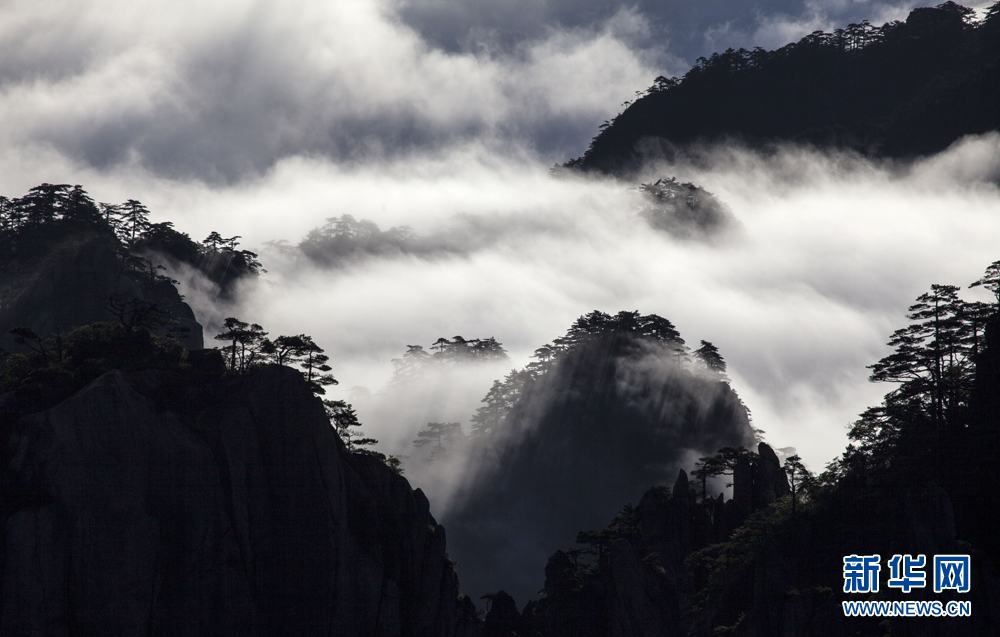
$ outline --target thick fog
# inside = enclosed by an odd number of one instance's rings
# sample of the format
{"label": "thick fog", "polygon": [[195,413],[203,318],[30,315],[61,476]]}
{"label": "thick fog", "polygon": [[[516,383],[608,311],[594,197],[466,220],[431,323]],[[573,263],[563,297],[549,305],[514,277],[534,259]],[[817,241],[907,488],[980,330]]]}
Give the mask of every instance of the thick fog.
{"label": "thick fog", "polygon": [[[497,171],[491,155],[422,162],[421,176],[404,176],[406,168],[348,173],[314,167],[316,187],[332,190],[325,201],[286,195],[262,182],[253,196],[235,192],[208,193],[187,205],[208,215],[213,209],[236,208],[257,227],[270,225],[266,211],[314,209],[313,220],[346,213],[373,220],[383,228],[408,222],[418,234],[468,230],[468,215],[485,220],[477,226],[493,233],[491,243],[470,238],[470,251],[368,258],[334,270],[263,256],[273,270],[247,292],[242,313],[274,330],[311,332],[333,352],[342,391],[359,385],[378,395],[392,375],[391,359],[401,356],[409,344],[428,346],[440,336],[495,337],[510,351],[512,361],[453,375],[446,385],[469,385],[466,400],[450,398],[456,408],[413,420],[467,420],[493,379],[528,362],[531,351],[563,333],[577,316],[591,310],[635,309],[668,317],[690,343],[711,340],[726,358],[734,386],[752,410],[755,423],[777,447],[792,446],[816,469],[844,448],[846,426],[867,405],[874,404],[889,388],[868,383],[866,366],[885,354],[890,333],[905,323],[905,308],[933,283],[969,284],[998,257],[994,239],[1000,227],[1000,199],[996,186],[1000,137],[969,139],[940,156],[909,166],[877,166],[853,156],[833,157],[792,149],[766,157],[735,149],[719,149],[691,164],[663,167],[662,172],[701,184],[726,203],[737,222],[708,241],[682,240],[652,228],[637,212],[643,202],[632,186],[611,182],[550,179],[541,164],[509,162]],[[399,431],[389,422],[379,422],[376,436],[403,445],[389,449],[402,454],[415,429]],[[174,215],[189,225],[197,222],[178,209]],[[232,220],[228,233],[242,229]],[[302,234],[283,234],[293,242]],[[256,242],[275,235],[265,231]]]}
{"label": "thick fog", "polygon": [[[41,182],[81,184],[99,201],[142,200],[158,221],[170,220],[198,241],[214,229],[259,252],[268,272],[222,312],[191,284],[184,291],[209,329],[229,312],[278,334],[308,333],[328,351],[339,384],[329,395],[354,401],[366,428],[386,452],[404,455],[408,478],[429,491],[434,511],[441,512],[462,465],[432,479],[409,443],[428,420],[466,422],[495,378],[527,363],[533,350],[565,332],[574,319],[590,310],[655,312],[674,322],[687,342],[712,341],[727,360],[732,383],[774,447],[794,447],[814,471],[844,449],[846,425],[890,388],[868,384],[866,367],[888,352],[885,343],[914,298],[936,283],[969,284],[1000,256],[1000,136],[967,138],[940,155],[910,164],[885,164],[791,147],[762,154],[732,147],[706,148],[671,165],[649,166],[646,181],[673,176],[705,188],[726,205],[731,222],[709,234],[653,229],[641,212],[648,203],[633,183],[549,177],[549,166],[581,154],[599,125],[660,75],[682,75],[694,57],[727,46],[775,45],[848,20],[900,18],[913,3],[862,2],[691,3],[444,2],[191,2],[10,2],[0,6],[0,194],[17,197]],[[393,363],[408,347],[454,336],[498,339],[510,353],[511,361],[433,374],[420,389],[388,392]],[[376,251],[323,267],[294,249],[309,231],[342,214],[373,222],[382,230],[408,225],[421,249]]]}

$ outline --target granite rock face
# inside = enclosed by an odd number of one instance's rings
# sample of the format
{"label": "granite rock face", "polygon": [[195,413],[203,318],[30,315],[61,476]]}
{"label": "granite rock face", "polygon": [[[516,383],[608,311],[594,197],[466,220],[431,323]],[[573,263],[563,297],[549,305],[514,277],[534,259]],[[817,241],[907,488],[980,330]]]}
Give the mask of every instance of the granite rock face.
{"label": "granite rock face", "polygon": [[734,469],[734,486],[733,499],[735,510],[740,517],[739,522],[752,512],[760,509],[791,492],[786,473],[774,451],[764,442],[758,444],[758,459],[752,464],[747,456],[740,459]]}
{"label": "granite rock face", "polygon": [[107,373],[68,400],[44,412],[28,415],[12,426],[8,478],[17,499],[4,507],[0,633],[7,635],[306,635],[453,636],[477,634],[479,625],[471,601],[459,598],[457,578],[445,551],[445,533],[430,514],[425,496],[376,460],[349,454],[327,421],[320,404],[296,371],[270,366],[242,379],[184,377],[171,372]]}
{"label": "granite rock face", "polygon": [[491,599],[489,611],[485,618],[483,629],[483,637],[516,637],[521,629],[521,618],[514,600],[509,594],[501,590],[494,594]]}

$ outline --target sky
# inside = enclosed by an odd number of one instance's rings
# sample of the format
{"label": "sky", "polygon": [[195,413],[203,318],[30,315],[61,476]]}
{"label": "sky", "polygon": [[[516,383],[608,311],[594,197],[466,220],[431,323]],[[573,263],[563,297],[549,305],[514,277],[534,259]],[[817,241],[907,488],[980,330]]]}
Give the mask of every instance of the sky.
{"label": "sky", "polygon": [[[636,212],[643,204],[634,182],[550,178],[548,167],[581,154],[599,127],[659,76],[682,76],[698,56],[731,47],[779,46],[817,29],[902,18],[915,3],[839,0],[661,2],[426,0],[262,1],[122,0],[2,1],[0,15],[0,194],[17,197],[41,182],[81,184],[99,201],[141,200],[157,221],[170,220],[199,240],[214,229],[258,251],[268,272],[229,308],[214,307],[190,284],[184,289],[208,331],[230,312],[278,334],[307,333],[328,350],[339,384],[330,397],[355,398],[362,420],[387,451],[405,454],[417,427],[431,419],[466,420],[492,382],[589,311],[637,310],[670,318],[690,344],[711,340],[726,358],[734,385],[774,447],[794,446],[814,471],[843,450],[847,425],[890,388],[868,383],[866,367],[889,352],[885,341],[905,320],[906,307],[933,283],[968,284],[999,256],[995,241],[1000,225],[1000,136],[966,138],[938,156],[903,165],[789,147],[765,156],[735,147],[705,148],[698,157],[646,168],[647,179],[674,176],[705,188],[727,205],[734,223],[708,240],[681,238],[651,228]],[[338,268],[321,268],[277,248],[274,241],[293,247],[309,230],[343,214],[446,239],[446,251],[367,258]],[[391,361],[409,346],[456,335],[497,338],[510,352],[511,363],[441,379],[435,391],[401,401],[379,400],[392,373]],[[447,486],[430,485],[431,497],[447,498]],[[420,487],[421,471],[416,466],[407,475]]]}

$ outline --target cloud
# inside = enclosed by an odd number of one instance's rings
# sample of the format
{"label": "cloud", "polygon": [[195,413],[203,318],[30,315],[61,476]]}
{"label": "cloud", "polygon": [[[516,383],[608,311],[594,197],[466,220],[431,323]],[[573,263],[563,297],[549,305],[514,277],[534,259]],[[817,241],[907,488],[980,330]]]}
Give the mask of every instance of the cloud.
{"label": "cloud", "polygon": [[[704,186],[726,204],[742,228],[713,243],[681,240],[652,229],[636,212],[642,201],[634,186],[611,181],[550,179],[543,164],[518,157],[498,157],[482,147],[463,147],[419,162],[399,161],[347,169],[324,160],[286,160],[253,185],[193,189],[183,182],[135,181],[135,188],[155,195],[148,203],[156,216],[202,237],[212,229],[243,236],[248,248],[278,237],[295,242],[327,217],[350,213],[382,226],[408,225],[427,236],[463,223],[461,213],[479,218],[482,233],[461,251],[430,255],[393,254],[330,270],[299,261],[263,260],[270,271],[258,285],[246,290],[240,314],[276,333],[310,333],[332,354],[342,394],[357,384],[377,393],[391,376],[390,359],[400,356],[408,344],[428,345],[440,336],[495,337],[512,353],[512,367],[526,364],[532,351],[565,331],[575,318],[591,310],[633,309],[670,318],[688,341],[711,340],[726,358],[734,384],[775,446],[794,446],[815,470],[844,448],[846,425],[890,388],[868,383],[866,366],[886,354],[889,334],[905,323],[905,308],[933,283],[968,284],[998,257],[992,238],[1000,228],[997,163],[1000,137],[970,137],[942,154],[910,165],[878,163],[851,154],[827,155],[793,146],[768,154],[723,147],[654,171]],[[467,419],[493,379],[487,374],[446,400],[457,407],[433,417],[450,421]],[[399,431],[404,419],[377,418],[371,425],[392,452],[406,453],[413,431]],[[359,408],[363,423],[375,414]]]}
{"label": "cloud", "polygon": [[[644,28],[628,31],[631,45],[656,56],[661,74],[682,74],[695,59],[731,47],[778,47],[818,29],[829,29],[868,18],[873,24],[903,17],[917,2],[881,2],[873,0],[771,0],[765,3],[746,3],[717,0],[690,2],[683,0],[640,0],[627,5],[631,13],[645,17]],[[501,3],[485,3],[474,0],[396,0],[394,7],[401,19],[439,47],[452,51],[469,51],[482,47],[515,46],[519,42],[537,37],[547,29],[586,27],[622,14],[623,3],[607,0],[523,0]]]}
{"label": "cloud", "polygon": [[513,1],[500,3],[372,0],[346,3],[318,3],[296,0],[280,4],[230,0],[211,3],[151,1],[139,5],[122,0],[38,3],[11,0],[0,11],[0,111],[7,125],[0,134],[0,143],[23,154],[50,152],[98,171],[135,165],[163,177],[222,183],[258,178],[283,159],[314,155],[347,165],[439,152],[476,141],[501,153],[526,151],[550,163],[581,154],[601,121],[610,118],[658,75],[683,75],[693,58],[727,46],[780,45],[807,32],[865,18],[901,17],[911,3],[779,0],[760,5],[714,0],[706,2]]}
{"label": "cloud", "polygon": [[72,161],[101,170],[133,164],[165,177],[220,183],[258,177],[284,158],[317,155],[342,163],[363,163],[449,149],[473,140],[504,153],[515,147],[557,162],[580,154],[601,121],[610,117],[659,74],[683,74],[690,59],[717,47],[782,43],[815,28],[858,16],[890,15],[895,5],[777,1],[755,9],[723,3],[546,3],[529,1],[493,4],[379,1],[323,4],[297,0],[279,5],[240,0],[211,3],[155,1],[137,5],[121,0],[47,4],[15,0],[0,8],[0,111],[8,125],[0,135],[3,145],[29,152],[52,150]]}
{"label": "cloud", "polygon": [[360,162],[477,139],[500,148],[512,142],[552,153],[556,159],[581,150],[580,144],[604,117],[656,76],[642,53],[629,47],[628,36],[644,27],[642,16],[623,10],[603,23],[571,29],[551,29],[500,54],[443,51],[428,44],[379,2],[319,3],[297,0],[279,5],[236,0],[214,4],[147,2],[141,12],[124,0],[72,4],[72,10],[39,10],[36,3],[14,2],[4,5],[0,71],[0,110],[7,124],[0,139],[6,146],[51,148],[75,161],[100,169],[133,163],[167,177],[230,181],[263,173],[282,158],[317,154],[337,161]]}

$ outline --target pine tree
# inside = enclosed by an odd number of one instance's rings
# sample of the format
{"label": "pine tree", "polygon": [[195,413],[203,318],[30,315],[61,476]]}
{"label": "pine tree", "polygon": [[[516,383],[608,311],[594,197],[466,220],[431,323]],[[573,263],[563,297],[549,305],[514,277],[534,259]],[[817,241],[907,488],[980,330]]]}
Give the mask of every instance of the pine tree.
{"label": "pine tree", "polygon": [[300,335],[303,345],[301,352],[301,359],[298,364],[304,369],[307,382],[313,385],[315,392],[321,394],[325,393],[323,387],[340,384],[329,372],[333,369],[328,365],[329,359],[324,350],[316,344],[310,336]]}
{"label": "pine tree", "polygon": [[206,239],[202,241],[202,245],[205,246],[205,249],[210,252],[219,252],[220,246],[224,245],[226,240],[216,231],[212,231]]}
{"label": "pine tree", "polygon": [[722,381],[728,382],[728,378],[726,375],[727,366],[717,347],[710,342],[701,339],[701,347],[694,352],[695,357],[701,367],[716,375]]}
{"label": "pine tree", "polygon": [[[1000,261],[995,261],[987,267],[984,276],[969,285],[970,288],[980,286],[984,287],[994,294],[997,301],[997,305],[1000,306]],[[993,9],[1000,7],[999,2]]]}
{"label": "pine tree", "polygon": [[329,419],[349,452],[358,452],[360,448],[377,444],[378,440],[368,437],[363,437],[364,434],[360,431],[361,424],[353,407],[344,400],[322,400]]}
{"label": "pine tree", "polygon": [[222,352],[228,356],[228,366],[231,371],[239,373],[244,373],[263,360],[263,347],[265,343],[267,334],[260,325],[247,323],[233,317],[227,317],[224,322],[224,331],[214,337],[218,341],[230,342],[229,346],[222,348]]}
{"label": "pine tree", "polygon": [[702,501],[707,501],[707,480],[712,477],[722,475],[726,472],[727,468],[722,457],[718,456],[701,457],[695,465],[695,469],[691,473],[692,477],[701,482],[701,493]]}
{"label": "pine tree", "polygon": [[417,437],[413,442],[414,446],[420,448],[433,444],[432,451],[427,461],[433,462],[448,455],[464,442],[465,437],[460,423],[429,422],[425,429],[417,433]]}
{"label": "pine tree", "polygon": [[928,416],[937,427],[941,427],[949,417],[953,418],[968,389],[964,345],[963,303],[957,296],[958,286],[931,285],[931,291],[920,296],[915,304],[909,307],[907,317],[914,323],[893,333],[889,343],[896,351],[869,367],[872,371],[870,380],[874,382],[893,382],[901,384],[895,393],[897,399],[915,398],[925,403]]}
{"label": "pine tree", "polygon": [[149,227],[149,211],[142,203],[136,200],[130,199],[119,207],[118,211],[120,216],[121,224],[121,238],[123,242],[132,245],[138,236]]}
{"label": "pine tree", "polygon": [[407,350],[401,358],[391,360],[394,367],[394,372],[393,377],[390,382],[390,386],[398,386],[406,383],[412,380],[418,376],[431,357],[421,345],[407,345]]}
{"label": "pine tree", "polygon": [[477,410],[470,420],[472,424],[471,436],[476,437],[495,434],[502,430],[506,423],[508,415],[522,394],[526,385],[533,379],[530,371],[526,369],[521,371],[513,370],[501,381],[496,380],[481,402],[485,404]]}
{"label": "pine tree", "polygon": [[378,444],[378,440],[364,435],[360,430],[361,424],[352,405],[342,400],[323,400],[324,408],[332,426],[334,427],[349,453],[376,458],[396,473],[403,474],[402,464],[398,457],[384,454],[368,447]]}
{"label": "pine tree", "polygon": [[95,225],[103,223],[101,212],[96,204],[86,191],[79,185],[75,185],[68,193],[66,199],[66,205],[63,215],[64,219]]}
{"label": "pine tree", "polygon": [[796,454],[786,458],[784,466],[791,490],[792,500],[792,514],[795,516],[798,494],[802,487],[809,485],[812,475],[801,461],[801,457]]}
{"label": "pine tree", "polygon": [[31,188],[25,196],[17,200],[16,204],[23,212],[25,225],[43,225],[53,222],[62,215],[68,205],[68,193],[71,187],[67,184],[54,184],[44,183],[38,186]]}
{"label": "pine tree", "polygon": [[[983,343],[984,326],[998,306],[991,303],[965,302],[959,298],[957,286],[935,284],[909,308],[906,317],[912,321],[909,325],[894,332],[889,342],[894,351],[869,367],[872,381],[896,383],[896,387],[886,394],[882,405],[866,410],[850,429],[849,437],[853,442],[845,453],[844,462],[872,464],[905,457],[916,463],[930,463],[939,477],[942,470],[941,450],[950,435],[966,426],[970,399],[975,373],[975,362]],[[1000,292],[1000,261],[988,267],[983,277],[971,286],[984,286],[996,295]]]}
{"label": "pine tree", "polygon": [[261,351],[271,363],[286,366],[290,366],[299,362],[299,359],[303,357],[306,349],[305,335],[296,335],[292,336],[282,335],[272,340],[266,338],[262,344]]}

